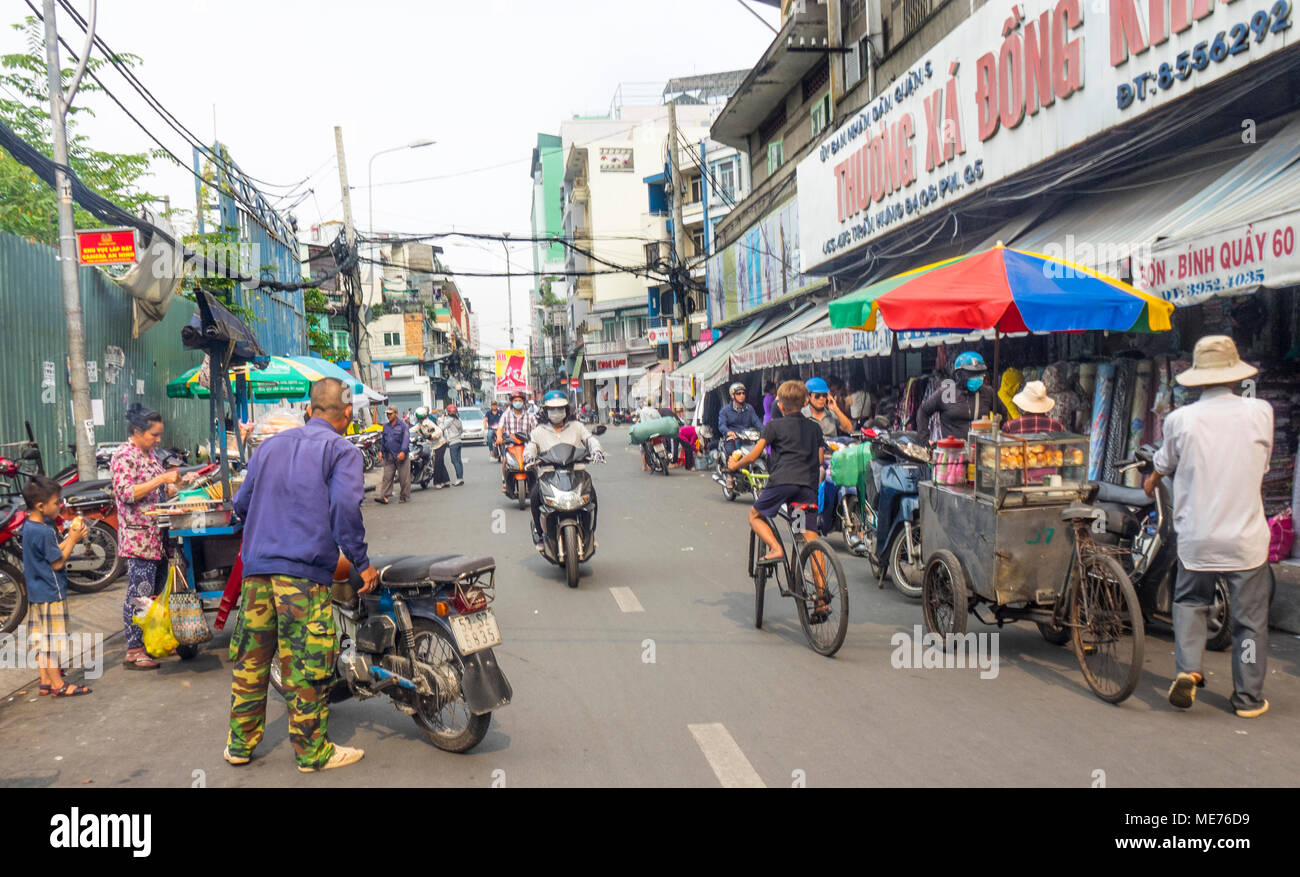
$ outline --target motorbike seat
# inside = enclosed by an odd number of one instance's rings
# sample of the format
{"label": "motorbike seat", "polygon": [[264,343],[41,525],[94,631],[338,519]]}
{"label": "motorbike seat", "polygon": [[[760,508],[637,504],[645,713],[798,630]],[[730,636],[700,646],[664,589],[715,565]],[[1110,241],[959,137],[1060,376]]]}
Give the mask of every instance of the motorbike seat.
{"label": "motorbike seat", "polygon": [[95,491],[104,491],[111,490],[112,483],[112,479],[101,479],[99,480],[78,481],[61,489],[62,497],[65,499],[82,494]]}
{"label": "motorbike seat", "polygon": [[[372,565],[380,571],[380,583],[387,587],[415,587],[435,582],[452,581],[466,572],[480,571],[495,567],[491,557],[469,558],[462,555],[394,555],[390,556],[375,556],[370,558]],[[350,572],[351,585],[359,588],[363,582],[355,567]]]}
{"label": "motorbike seat", "polygon": [[1116,503],[1132,507],[1143,508],[1153,505],[1156,499],[1148,496],[1142,488],[1132,488],[1106,482],[1098,482],[1098,490],[1097,499],[1103,502]]}

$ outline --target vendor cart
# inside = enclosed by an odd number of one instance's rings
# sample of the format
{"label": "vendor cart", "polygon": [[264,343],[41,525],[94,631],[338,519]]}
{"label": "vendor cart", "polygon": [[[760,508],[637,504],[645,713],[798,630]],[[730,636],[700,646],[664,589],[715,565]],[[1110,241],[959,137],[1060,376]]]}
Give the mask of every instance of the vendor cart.
{"label": "vendor cart", "polygon": [[1093,526],[1104,522],[1104,512],[1091,506],[1097,487],[1086,482],[1087,436],[1010,436],[993,431],[971,434],[969,464],[974,483],[968,482],[966,464],[945,482],[921,482],[919,499],[924,567],[922,595],[926,632],[942,635],[948,648],[966,633],[968,613],[987,624],[1034,621],[1046,639],[1057,644],[1071,643],[1089,686],[1102,699],[1116,704],[1133,693],[1142,669],[1144,637],[1142,614],[1134,588],[1115,557],[1092,539]]}

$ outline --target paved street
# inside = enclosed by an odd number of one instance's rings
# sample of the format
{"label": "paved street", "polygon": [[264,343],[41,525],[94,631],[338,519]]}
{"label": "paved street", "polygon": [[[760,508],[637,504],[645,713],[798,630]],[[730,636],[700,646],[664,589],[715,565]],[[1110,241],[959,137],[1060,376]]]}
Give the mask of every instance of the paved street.
{"label": "paved street", "polygon": [[[191,663],[170,659],[158,673],[126,672],[120,634],[108,644],[105,673],[89,697],[60,701],[36,697],[34,688],[0,707],[0,736],[25,743],[0,751],[0,784],[8,786],[190,785],[200,778],[208,785],[643,786],[792,785],[1005,785],[1090,786],[1103,775],[1106,786],[1299,784],[1300,638],[1274,630],[1266,691],[1274,708],[1260,721],[1239,720],[1228,711],[1229,671],[1226,654],[1208,655],[1209,684],[1192,711],[1177,714],[1164,697],[1172,667],[1172,636],[1158,627],[1147,639],[1147,670],[1134,696],[1116,708],[1091,695],[1070,651],[1047,644],[1030,625],[1004,629],[997,678],[981,679],[979,669],[893,669],[889,636],[920,622],[919,604],[866,583],[865,562],[840,554],[853,585],[851,623],[846,644],[833,660],[814,655],[805,642],[791,601],[768,594],[768,622],[762,631],[752,625],[752,591],[745,573],[745,503],[727,503],[706,473],[644,474],[622,428],[605,435],[609,464],[593,468],[601,503],[599,550],[575,591],[564,586],[560,571],[537,556],[527,536],[526,513],[506,506],[482,447],[468,449],[465,487],[415,492],[411,505],[364,505],[373,553],[458,551],[492,554],[498,562],[496,610],[505,641],[496,654],[514,689],[514,703],[494,716],[488,737],[472,754],[456,756],[438,751],[385,699],[343,702],[330,712],[330,738],[367,749],[360,766],[309,777],[295,772],[282,701],[270,694],[267,736],[250,767],[234,769],[222,761],[231,679],[222,633]],[[504,515],[506,533],[493,532],[497,515]]]}

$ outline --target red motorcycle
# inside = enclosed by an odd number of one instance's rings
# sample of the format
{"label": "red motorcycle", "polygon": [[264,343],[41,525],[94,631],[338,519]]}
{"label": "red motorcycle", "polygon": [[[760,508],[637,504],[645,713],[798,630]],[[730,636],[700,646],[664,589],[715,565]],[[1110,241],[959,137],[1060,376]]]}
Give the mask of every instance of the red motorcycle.
{"label": "red motorcycle", "polygon": [[25,580],[21,571],[21,544],[17,534],[27,518],[25,504],[21,497],[7,496],[0,499],[0,634],[12,633],[24,619],[28,608]]}

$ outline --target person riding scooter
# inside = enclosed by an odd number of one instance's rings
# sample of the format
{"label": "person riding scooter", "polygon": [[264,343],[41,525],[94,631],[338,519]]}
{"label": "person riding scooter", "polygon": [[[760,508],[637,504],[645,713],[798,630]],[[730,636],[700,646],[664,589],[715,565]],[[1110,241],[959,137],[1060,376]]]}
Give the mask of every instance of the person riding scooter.
{"label": "person riding scooter", "polygon": [[[525,462],[533,463],[542,455],[557,445],[562,444],[584,447],[595,462],[605,462],[605,456],[600,443],[587,427],[575,419],[571,404],[566,394],[560,390],[550,390],[543,396],[542,409],[545,413],[545,421],[532,431],[524,451]],[[532,535],[535,544],[540,545],[543,541],[540,519],[540,507],[541,499],[539,487],[534,485],[530,497],[533,524]],[[596,508],[596,497],[594,487],[591,494],[591,505]]]}
{"label": "person riding scooter", "polygon": [[510,485],[507,479],[505,454],[503,448],[505,437],[514,434],[529,436],[538,425],[537,418],[526,410],[526,394],[521,391],[516,391],[511,394],[509,408],[501,418],[495,432],[498,459],[502,461],[502,492],[510,496]]}
{"label": "person riding scooter", "polygon": [[[724,406],[718,416],[719,445],[724,465],[737,446],[739,433],[750,428],[760,432],[764,429],[762,420],[753,407],[746,402],[746,389],[744,383],[734,382],[729,389],[731,404]],[[735,474],[729,470],[724,473],[728,487],[735,488]]]}

